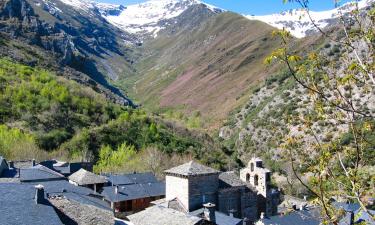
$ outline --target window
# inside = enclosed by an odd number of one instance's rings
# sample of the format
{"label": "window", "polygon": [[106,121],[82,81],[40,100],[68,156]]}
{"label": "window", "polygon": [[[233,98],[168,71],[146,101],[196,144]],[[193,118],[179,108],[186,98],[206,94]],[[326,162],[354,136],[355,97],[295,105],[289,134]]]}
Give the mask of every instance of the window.
{"label": "window", "polygon": [[249,182],[250,180],[250,174],[246,174],[246,181]]}
{"label": "window", "polygon": [[271,173],[267,173],[266,176],[266,182],[270,182],[271,179],[270,174]]}
{"label": "window", "polygon": [[258,178],[259,180],[258,175],[255,175],[254,178],[254,185],[257,186],[258,186]]}
{"label": "window", "polygon": [[251,172],[255,171],[254,170],[254,163],[251,163]]}

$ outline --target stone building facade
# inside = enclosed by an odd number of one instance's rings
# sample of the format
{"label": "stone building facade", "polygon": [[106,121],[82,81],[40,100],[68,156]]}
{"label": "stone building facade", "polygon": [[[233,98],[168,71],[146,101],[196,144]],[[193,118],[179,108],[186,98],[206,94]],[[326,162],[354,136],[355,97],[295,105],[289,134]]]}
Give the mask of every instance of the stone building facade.
{"label": "stone building facade", "polygon": [[261,212],[265,212],[269,215],[274,215],[277,211],[277,196],[273,194],[270,186],[271,172],[264,168],[260,159],[254,158],[249,163],[248,167],[242,170],[239,177],[235,172],[220,172],[211,168],[201,165],[192,161],[165,171],[166,177],[166,202],[178,202],[180,206],[178,211],[182,210],[187,213],[201,209],[205,203],[214,203],[217,211],[233,217],[244,219],[248,224],[252,224],[258,219]]}
{"label": "stone building facade", "polygon": [[166,200],[168,201],[178,199],[183,206],[187,212],[190,212],[202,208],[203,204],[211,202],[213,203],[217,202],[218,180],[219,172],[211,168],[203,166],[192,161],[186,164],[171,169],[166,171]]}
{"label": "stone building facade", "polygon": [[247,183],[251,186],[256,189],[258,194],[257,198],[258,204],[257,209],[258,207],[258,217],[261,213],[265,213],[266,216],[272,216],[277,214],[277,208],[279,201],[279,192],[276,190],[271,188],[271,171],[263,167],[263,161],[258,158],[252,158],[248,164],[248,166],[240,171],[240,176],[241,180]]}

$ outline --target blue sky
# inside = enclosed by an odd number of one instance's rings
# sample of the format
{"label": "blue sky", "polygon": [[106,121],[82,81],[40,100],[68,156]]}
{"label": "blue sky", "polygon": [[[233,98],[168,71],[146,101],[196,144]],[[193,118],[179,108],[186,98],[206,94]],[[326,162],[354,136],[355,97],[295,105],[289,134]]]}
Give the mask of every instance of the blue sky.
{"label": "blue sky", "polygon": [[[283,0],[202,0],[205,2],[227,10],[233,11],[242,14],[246,14],[250,15],[252,14],[257,15],[261,15],[273,13],[278,13],[278,12],[297,7],[299,5],[290,3],[282,4]],[[334,8],[334,0],[310,0],[310,6],[312,10],[319,11],[326,10]],[[145,2],[145,0],[97,0],[95,1],[127,5],[136,3]],[[346,0],[342,0],[341,3],[348,1]]]}

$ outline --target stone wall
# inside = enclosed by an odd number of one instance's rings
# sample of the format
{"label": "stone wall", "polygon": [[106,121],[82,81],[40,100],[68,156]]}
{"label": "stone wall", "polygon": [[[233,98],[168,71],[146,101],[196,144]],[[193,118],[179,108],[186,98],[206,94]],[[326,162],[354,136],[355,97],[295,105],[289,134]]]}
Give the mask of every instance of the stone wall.
{"label": "stone wall", "polygon": [[212,203],[217,204],[217,195],[219,184],[218,178],[218,174],[212,174],[214,175],[200,176],[193,176],[189,177],[189,211],[192,211],[203,207],[202,205],[205,203]]}
{"label": "stone wall", "polygon": [[257,217],[257,195],[253,192],[245,187],[237,187],[233,188],[224,189],[220,190],[218,196],[218,210],[228,215],[232,212],[236,218],[247,218],[249,221],[249,225],[256,221]]}

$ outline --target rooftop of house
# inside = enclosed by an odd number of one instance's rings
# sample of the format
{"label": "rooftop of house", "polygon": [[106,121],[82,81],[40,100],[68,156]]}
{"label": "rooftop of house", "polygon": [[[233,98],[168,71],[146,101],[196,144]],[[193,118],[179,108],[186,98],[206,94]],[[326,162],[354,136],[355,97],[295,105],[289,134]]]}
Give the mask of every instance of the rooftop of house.
{"label": "rooftop of house", "polygon": [[[114,186],[104,187],[103,190],[102,194],[105,198],[107,200],[111,202],[118,202],[138,199],[150,197],[154,197],[163,196],[165,195],[165,183],[161,182],[156,182],[158,183],[138,184],[134,184],[118,186]],[[116,191],[116,187],[117,189],[117,194]]]}
{"label": "rooftop of house", "polygon": [[36,165],[36,166],[24,169],[20,169],[20,181],[23,182],[41,181],[52,180],[61,180],[66,178],[61,174],[46,167],[42,165]]}
{"label": "rooftop of house", "polygon": [[149,224],[158,225],[166,225],[164,224],[173,225],[195,225],[200,223],[203,219],[198,217],[187,214],[168,208],[163,206],[157,205],[147,208],[147,209],[132,215],[127,216],[131,223],[138,225],[151,225]]}
{"label": "rooftop of house", "polygon": [[[217,211],[215,211],[215,215],[216,225],[242,225],[244,220],[236,218],[232,216],[224,214],[224,213]],[[200,208],[202,209],[199,209],[189,213],[191,215],[203,218],[204,210],[204,208]]]}
{"label": "rooftop of house", "polygon": [[88,188],[84,187],[76,186],[70,183],[66,180],[57,180],[53,181],[49,181],[34,183],[29,184],[40,184],[44,186],[45,194],[50,197],[53,196],[63,196],[70,200],[74,200],[79,203],[87,205],[91,205],[105,210],[111,210],[110,207],[106,202],[102,201],[102,196],[96,193],[92,190]]}
{"label": "rooftop of house", "polygon": [[35,193],[35,188],[33,185],[27,184],[1,183],[0,188],[0,202],[3,204],[0,208],[0,225],[3,221],[7,224],[22,224],[45,225],[47,224],[52,225],[58,225],[62,224],[62,223],[50,202],[46,201],[37,205],[34,199]]}
{"label": "rooftop of house", "polygon": [[214,169],[200,164],[193,161],[191,161],[189,162],[176,167],[167,170],[164,172],[168,175],[172,175],[189,176],[197,176],[214,174],[218,174],[221,172]]}
{"label": "rooftop of house", "polygon": [[74,182],[79,185],[85,185],[98,184],[102,184],[107,183],[106,177],[95,174],[84,169],[81,169],[69,176],[69,180],[73,181]]}
{"label": "rooftop of house", "polygon": [[119,185],[138,184],[153,183],[157,183],[158,181],[154,175],[150,172],[146,172],[148,173],[135,173],[119,175],[109,175],[108,177],[108,181],[113,185]]}
{"label": "rooftop of house", "polygon": [[104,210],[95,206],[87,204],[83,204],[75,200],[64,198],[66,197],[54,197],[50,198],[51,205],[53,205],[72,220],[78,224],[83,224],[108,225],[112,225],[115,223],[113,213],[109,210]]}
{"label": "rooftop of house", "polygon": [[321,223],[320,218],[320,213],[319,209],[315,208],[311,208],[313,209],[309,209],[297,211],[293,211],[285,215],[281,215],[273,216],[259,220],[256,224],[256,225],[260,224],[265,225],[302,225],[300,224],[307,225],[318,225]]}

